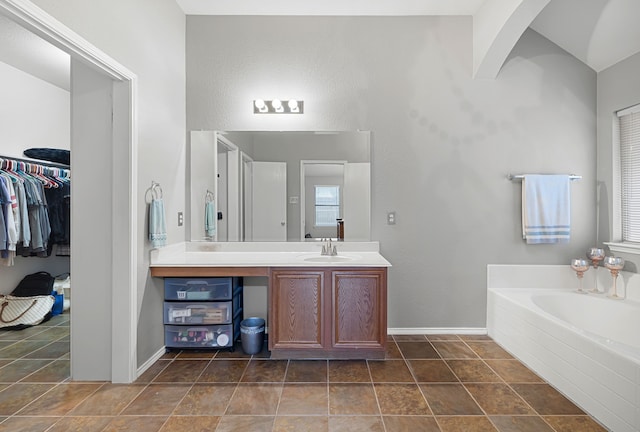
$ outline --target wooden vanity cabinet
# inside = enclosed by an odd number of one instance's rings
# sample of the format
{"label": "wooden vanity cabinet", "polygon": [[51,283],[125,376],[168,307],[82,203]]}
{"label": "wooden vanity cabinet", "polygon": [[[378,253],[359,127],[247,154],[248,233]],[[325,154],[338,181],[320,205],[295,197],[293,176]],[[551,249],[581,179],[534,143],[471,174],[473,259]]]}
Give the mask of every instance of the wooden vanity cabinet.
{"label": "wooden vanity cabinet", "polygon": [[284,268],[272,269],[270,279],[270,305],[269,346],[272,358],[384,358],[387,328],[387,307],[386,268]]}

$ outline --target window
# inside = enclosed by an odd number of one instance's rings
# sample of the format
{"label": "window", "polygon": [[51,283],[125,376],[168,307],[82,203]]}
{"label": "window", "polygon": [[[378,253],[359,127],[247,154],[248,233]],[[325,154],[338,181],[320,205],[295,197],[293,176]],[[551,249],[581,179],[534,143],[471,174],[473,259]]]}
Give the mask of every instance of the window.
{"label": "window", "polygon": [[619,153],[621,222],[622,226],[622,242],[640,243],[640,104],[617,113],[619,124],[619,138],[620,148]]}
{"label": "window", "polygon": [[336,221],[340,216],[340,207],[339,186],[321,186],[315,185],[315,226],[320,227],[336,226]]}

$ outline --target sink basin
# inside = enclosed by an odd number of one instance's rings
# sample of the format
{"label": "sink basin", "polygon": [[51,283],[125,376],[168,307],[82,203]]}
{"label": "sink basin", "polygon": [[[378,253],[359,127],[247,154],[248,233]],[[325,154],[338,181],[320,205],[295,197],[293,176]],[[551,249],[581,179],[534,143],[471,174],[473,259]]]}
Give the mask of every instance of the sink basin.
{"label": "sink basin", "polygon": [[302,259],[307,262],[329,263],[336,262],[344,262],[351,261],[355,259],[355,257],[341,255],[331,256],[319,256],[313,256]]}

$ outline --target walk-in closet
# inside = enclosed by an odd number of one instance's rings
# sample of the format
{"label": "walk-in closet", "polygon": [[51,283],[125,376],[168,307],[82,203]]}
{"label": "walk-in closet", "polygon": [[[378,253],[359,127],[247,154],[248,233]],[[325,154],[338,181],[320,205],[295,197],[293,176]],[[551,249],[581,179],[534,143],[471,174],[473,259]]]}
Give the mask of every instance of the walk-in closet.
{"label": "walk-in closet", "polygon": [[0,109],[0,203],[2,210],[0,220],[0,295],[9,294],[27,274],[46,272],[56,277],[54,287],[63,306],[62,313],[39,325],[19,331],[0,329],[0,383],[34,379],[41,380],[49,376],[59,377],[70,373],[70,309],[72,301],[70,266],[70,226],[71,174],[69,157],[70,149],[70,56],[8,19],[0,15],[0,93],[4,96]]}

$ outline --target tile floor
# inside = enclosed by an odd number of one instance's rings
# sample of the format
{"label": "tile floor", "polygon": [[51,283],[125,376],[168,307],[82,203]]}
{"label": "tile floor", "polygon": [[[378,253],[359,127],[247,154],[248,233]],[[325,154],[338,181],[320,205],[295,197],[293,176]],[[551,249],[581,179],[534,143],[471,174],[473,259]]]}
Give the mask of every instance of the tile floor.
{"label": "tile floor", "polygon": [[606,430],[591,418],[485,336],[441,335],[389,337],[386,360],[353,360],[269,360],[267,351],[255,356],[245,356],[240,348],[233,352],[206,353],[190,352],[168,353],[131,385],[69,381],[69,321],[64,314],[43,325],[20,332],[0,332],[0,431],[82,431],[189,432],[334,431],[418,431],[585,432]]}

